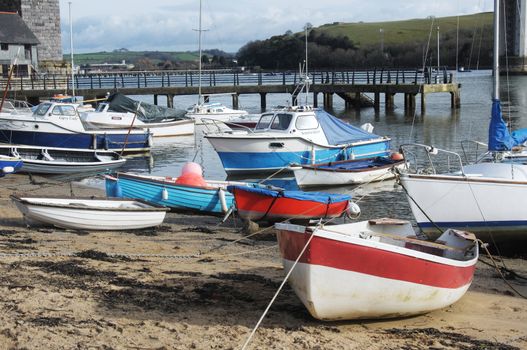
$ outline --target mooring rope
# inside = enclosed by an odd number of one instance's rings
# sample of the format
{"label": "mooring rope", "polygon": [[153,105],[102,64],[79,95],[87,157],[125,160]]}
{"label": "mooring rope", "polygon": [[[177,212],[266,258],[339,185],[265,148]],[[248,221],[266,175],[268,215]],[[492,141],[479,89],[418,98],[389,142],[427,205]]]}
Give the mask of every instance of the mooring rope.
{"label": "mooring rope", "polygon": [[252,330],[243,346],[242,346],[241,350],[245,350],[250,342],[256,331],[265,317],[269,310],[272,305],[278,296],[283,287],[292,273],[298,262],[302,256],[309,245],[311,241],[314,236],[315,230],[311,234],[305,245],[288,272],[266,308],[255,326]]}
{"label": "mooring rope", "polygon": [[495,260],[492,255],[489,251],[487,247],[487,244],[478,239],[478,241],[483,249],[484,249],[491,260],[493,264],[494,267],[498,273],[501,278],[507,285],[512,290],[520,297],[527,300],[527,296],[524,295],[520,292],[506,279],[501,270],[498,266]]}

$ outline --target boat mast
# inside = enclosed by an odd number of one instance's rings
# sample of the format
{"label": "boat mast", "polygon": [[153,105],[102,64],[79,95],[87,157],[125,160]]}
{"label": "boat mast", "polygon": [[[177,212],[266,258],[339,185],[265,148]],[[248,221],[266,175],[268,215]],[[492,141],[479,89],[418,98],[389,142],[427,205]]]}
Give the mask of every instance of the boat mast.
{"label": "boat mast", "polygon": [[493,79],[494,77],[493,86],[493,97],[492,95],[493,100],[500,100],[499,87],[499,32],[500,34],[499,27],[500,5],[499,0],[494,0],[494,16],[493,21],[494,33],[493,68]]}
{"label": "boat mast", "polygon": [[198,106],[201,102],[201,88],[202,80],[201,82],[202,76],[202,0],[200,0],[199,5],[199,24],[198,35],[199,57],[199,63],[198,67],[199,73],[198,97]]}
{"label": "boat mast", "polygon": [[69,16],[70,36],[70,45],[71,65],[71,73],[72,93],[72,102],[76,101],[75,100],[75,83],[74,79],[75,75],[74,71],[74,67],[73,46],[73,34],[72,29],[73,27],[72,24],[71,7],[72,1],[68,2],[69,6]]}
{"label": "boat mast", "polygon": [[459,73],[459,13],[457,16],[456,35],[456,75],[458,71]]}

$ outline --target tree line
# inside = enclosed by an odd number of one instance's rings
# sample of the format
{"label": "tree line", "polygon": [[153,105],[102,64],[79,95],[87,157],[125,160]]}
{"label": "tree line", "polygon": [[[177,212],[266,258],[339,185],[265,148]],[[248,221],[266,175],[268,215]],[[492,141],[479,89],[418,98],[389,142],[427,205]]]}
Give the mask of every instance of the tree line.
{"label": "tree line", "polygon": [[[341,68],[408,67],[437,66],[437,42],[433,39],[429,42],[416,42],[384,45],[374,44],[365,44],[357,45],[345,35],[331,36],[317,29],[312,29],[307,36],[309,67],[322,69],[333,68]],[[294,34],[289,31],[285,34],[276,36],[263,40],[252,41],[243,46],[237,53],[238,64],[249,67],[255,67],[268,70],[298,69],[299,63],[305,61],[305,36],[301,33]],[[440,43],[440,66],[444,67],[455,68],[457,51],[458,65],[466,68],[489,67],[492,63],[492,25],[485,25],[473,31],[469,30],[460,30],[458,35],[456,30],[442,33]]]}

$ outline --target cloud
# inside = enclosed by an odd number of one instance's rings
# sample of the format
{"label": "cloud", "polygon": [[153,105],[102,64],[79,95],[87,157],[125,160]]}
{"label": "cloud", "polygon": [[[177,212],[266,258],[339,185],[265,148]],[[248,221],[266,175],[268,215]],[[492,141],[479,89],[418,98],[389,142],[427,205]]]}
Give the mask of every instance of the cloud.
{"label": "cloud", "polygon": [[[388,0],[365,1],[361,0],[292,0],[288,1],[278,0],[257,1],[251,0],[223,1],[203,0],[202,20],[203,36],[203,48],[215,48],[234,53],[247,42],[285,33],[288,30],[301,31],[307,21],[315,26],[338,21],[349,22],[373,22],[414,18],[423,18],[433,15],[437,17],[488,11],[492,5],[480,0],[468,0],[460,2],[456,0],[445,0],[439,3],[419,0],[398,1]],[[74,52],[110,51],[122,47],[132,50],[163,50],[178,51],[197,50],[198,34],[194,29],[198,28],[199,5],[198,0],[179,0],[175,3],[169,0],[151,0],[147,2],[140,0],[100,0],[82,1],[72,2],[72,12],[74,31]],[[69,53],[69,27],[68,4],[66,0],[60,0],[64,51]]]}

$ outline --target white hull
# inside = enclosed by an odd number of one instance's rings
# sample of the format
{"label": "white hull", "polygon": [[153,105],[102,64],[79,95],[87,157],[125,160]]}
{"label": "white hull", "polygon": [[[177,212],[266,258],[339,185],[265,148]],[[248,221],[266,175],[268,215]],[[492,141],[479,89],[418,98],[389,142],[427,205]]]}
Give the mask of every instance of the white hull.
{"label": "white hull", "polygon": [[[133,126],[133,130],[141,129],[143,132],[149,130],[153,137],[169,137],[190,135],[194,135],[195,124],[193,120],[183,120],[166,122],[152,123],[144,123],[136,120]],[[95,128],[106,129],[128,129],[132,123],[132,119],[128,117],[117,120],[112,120],[111,115],[103,112],[93,112],[83,115],[82,117],[84,121]],[[126,116],[128,115],[124,113],[112,113],[115,114],[122,114]]]}
{"label": "white hull", "polygon": [[188,112],[185,116],[192,118],[196,124],[201,125],[212,123],[215,121],[222,122],[230,122],[248,114],[246,111],[235,111],[227,113],[216,113],[218,114],[212,113],[192,113]]}
{"label": "white hull", "polygon": [[132,200],[105,200],[54,198],[33,198],[23,197],[18,199],[12,197],[17,207],[21,211],[28,223],[35,223],[51,225],[62,228],[71,229],[102,230],[118,230],[137,229],[158,226],[163,222],[167,209],[154,206]]}
{"label": "white hull", "polygon": [[[408,192],[410,206],[418,224],[428,233],[438,232],[423,212],[436,224],[442,227],[446,226],[467,229],[475,233],[481,238],[487,238],[490,233],[500,233],[493,236],[494,240],[520,236],[527,238],[525,231],[527,227],[527,178],[522,166],[515,165],[512,173],[510,164],[498,163],[484,163],[465,167],[466,178],[460,175],[424,175],[400,174],[400,183]],[[510,179],[512,174],[516,175],[514,179]],[[506,174],[499,174],[501,169]]]}
{"label": "white hull", "polygon": [[381,181],[394,178],[395,174],[391,170],[391,168],[387,168],[368,171],[356,172],[346,172],[328,171],[312,169],[308,169],[299,167],[294,167],[293,170],[296,182],[301,187],[329,186],[352,185]]}
{"label": "white hull", "polygon": [[[365,274],[328,267],[302,263],[298,263],[289,279],[290,285],[314,318],[324,320],[386,318],[406,316],[424,313],[443,308],[456,302],[463,296],[470,285],[455,289],[433,287],[402,281],[377,277]],[[283,263],[286,271],[290,271],[293,261],[283,259]]]}

